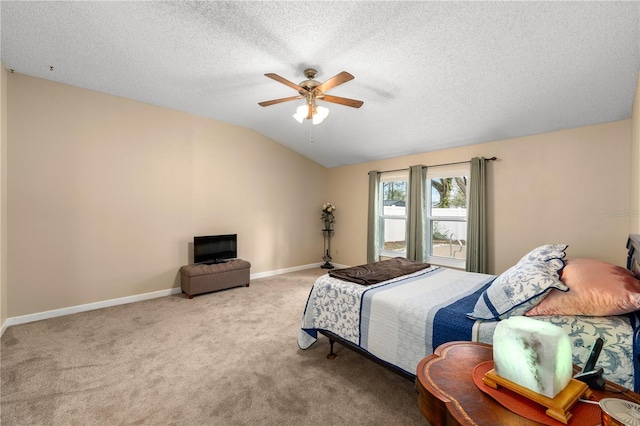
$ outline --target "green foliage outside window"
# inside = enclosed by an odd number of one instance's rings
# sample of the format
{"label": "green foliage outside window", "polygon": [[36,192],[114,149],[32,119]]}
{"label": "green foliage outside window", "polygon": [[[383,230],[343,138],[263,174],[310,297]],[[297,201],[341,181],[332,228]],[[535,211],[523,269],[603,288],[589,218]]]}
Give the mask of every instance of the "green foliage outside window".
{"label": "green foliage outside window", "polygon": [[383,182],[383,193],[385,201],[406,201],[407,191],[406,189],[407,183],[406,181],[392,181],[388,182]]}
{"label": "green foliage outside window", "polygon": [[433,207],[438,208],[451,208],[455,207],[466,208],[467,203],[466,196],[466,190],[468,179],[465,175],[460,177],[431,179],[432,187],[437,193],[437,197],[434,197]]}

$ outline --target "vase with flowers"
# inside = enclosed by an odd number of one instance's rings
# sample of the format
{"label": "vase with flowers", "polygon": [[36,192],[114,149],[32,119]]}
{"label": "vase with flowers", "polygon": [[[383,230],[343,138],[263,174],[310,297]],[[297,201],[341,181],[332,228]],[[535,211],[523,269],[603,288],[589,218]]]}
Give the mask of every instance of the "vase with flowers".
{"label": "vase with flowers", "polygon": [[325,203],[323,206],[322,211],[321,220],[323,220],[325,225],[325,229],[330,230],[332,226],[332,225],[335,221],[334,214],[334,210],[335,212],[336,208],[333,204],[329,203]]}

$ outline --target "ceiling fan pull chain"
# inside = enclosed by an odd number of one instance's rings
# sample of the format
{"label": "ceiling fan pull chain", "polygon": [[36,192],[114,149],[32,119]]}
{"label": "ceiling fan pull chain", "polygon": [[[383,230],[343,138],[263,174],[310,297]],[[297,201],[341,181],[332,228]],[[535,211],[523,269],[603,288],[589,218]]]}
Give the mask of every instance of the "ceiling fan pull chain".
{"label": "ceiling fan pull chain", "polygon": [[309,139],[310,143],[313,143],[314,141],[312,134],[313,124],[312,126],[311,120],[308,120],[309,124]]}

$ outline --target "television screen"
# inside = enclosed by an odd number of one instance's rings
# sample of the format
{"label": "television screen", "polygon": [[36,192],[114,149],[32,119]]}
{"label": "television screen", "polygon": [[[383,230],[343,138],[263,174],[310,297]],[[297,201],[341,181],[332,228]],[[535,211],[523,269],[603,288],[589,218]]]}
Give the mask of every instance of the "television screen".
{"label": "television screen", "polygon": [[225,262],[227,260],[237,258],[237,234],[230,234],[226,235],[202,236],[194,236],[194,263],[202,263],[209,264]]}

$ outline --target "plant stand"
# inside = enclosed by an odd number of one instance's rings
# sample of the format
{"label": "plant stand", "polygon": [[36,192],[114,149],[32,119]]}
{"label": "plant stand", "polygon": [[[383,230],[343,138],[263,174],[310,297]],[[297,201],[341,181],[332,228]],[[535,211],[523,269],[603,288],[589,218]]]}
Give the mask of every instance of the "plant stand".
{"label": "plant stand", "polygon": [[334,231],[328,228],[322,230],[324,238],[324,248],[323,252],[325,253],[322,259],[326,262],[320,268],[327,269],[332,269],[335,267],[330,263],[332,259],[330,254],[331,248],[330,242]]}

